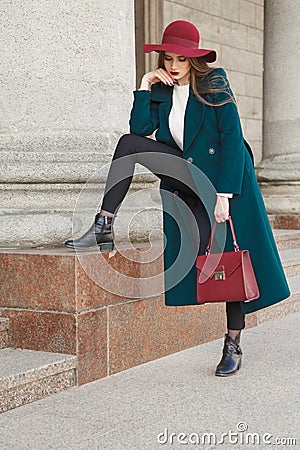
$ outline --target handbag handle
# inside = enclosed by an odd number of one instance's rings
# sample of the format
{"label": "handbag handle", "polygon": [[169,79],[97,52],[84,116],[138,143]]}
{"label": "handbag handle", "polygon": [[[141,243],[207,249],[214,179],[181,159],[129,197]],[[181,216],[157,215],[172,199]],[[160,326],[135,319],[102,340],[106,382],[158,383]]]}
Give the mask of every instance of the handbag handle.
{"label": "handbag handle", "polygon": [[[235,233],[232,219],[230,215],[229,214],[228,218],[230,225],[231,230],[233,238],[233,241],[234,251],[240,251],[240,249],[237,242]],[[216,229],[217,223],[215,220],[207,248],[205,254],[208,255],[210,254],[211,247],[214,237]]]}

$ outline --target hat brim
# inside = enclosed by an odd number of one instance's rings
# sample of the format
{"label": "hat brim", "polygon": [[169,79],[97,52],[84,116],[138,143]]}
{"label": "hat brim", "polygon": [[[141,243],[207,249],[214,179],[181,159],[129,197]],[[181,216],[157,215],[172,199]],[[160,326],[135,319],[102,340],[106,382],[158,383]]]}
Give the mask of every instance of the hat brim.
{"label": "hat brim", "polygon": [[169,51],[176,54],[188,57],[203,57],[206,61],[211,63],[216,61],[217,55],[215,50],[195,48],[190,48],[174,44],[164,43],[166,44],[143,44],[143,49],[144,53],[148,53],[154,51],[158,52],[161,51]]}

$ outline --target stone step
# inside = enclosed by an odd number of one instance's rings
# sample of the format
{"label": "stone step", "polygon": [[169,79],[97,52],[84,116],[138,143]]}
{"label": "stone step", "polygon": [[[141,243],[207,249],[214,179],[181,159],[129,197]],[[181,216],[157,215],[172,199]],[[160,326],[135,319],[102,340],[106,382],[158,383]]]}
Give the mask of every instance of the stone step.
{"label": "stone step", "polygon": [[[276,229],[280,229],[299,230],[300,224],[300,215],[296,213],[292,214],[284,213],[279,213],[277,214],[268,214],[269,220],[272,227],[272,228]],[[266,203],[270,201],[274,202],[274,198],[270,197],[270,196],[266,198],[265,197]],[[278,198],[276,199],[277,203],[281,201]]]}
{"label": "stone step", "polygon": [[294,277],[300,275],[300,248],[295,248],[287,250],[282,250],[279,252],[282,263],[285,273],[287,277]]}
{"label": "stone step", "polygon": [[288,278],[288,282],[291,292],[291,296],[298,296],[299,300],[300,298],[300,276],[298,275],[296,276],[290,277]]}
{"label": "stone step", "polygon": [[283,301],[279,307],[281,306],[287,310],[281,315],[286,315],[286,313],[290,314],[295,312],[299,312],[300,310],[300,275],[295,275],[297,276],[291,276],[287,278],[291,293],[290,297],[286,300]]}
{"label": "stone step", "polygon": [[4,412],[45,397],[51,394],[67,389],[76,385],[76,379],[77,357],[73,355],[62,354],[10,348],[0,349],[0,412]]}
{"label": "stone step", "polygon": [[296,275],[298,276],[288,277],[287,280],[290,288],[291,294],[288,298],[282,301],[267,308],[262,309],[257,312],[257,325],[263,323],[267,321],[274,320],[287,315],[295,313],[300,311],[300,275]]}
{"label": "stone step", "polygon": [[296,248],[300,248],[300,230],[289,230],[273,229],[273,232],[278,249],[279,250],[284,250]]}
{"label": "stone step", "polygon": [[0,317],[0,349],[2,349],[8,346],[9,334],[9,319]]}

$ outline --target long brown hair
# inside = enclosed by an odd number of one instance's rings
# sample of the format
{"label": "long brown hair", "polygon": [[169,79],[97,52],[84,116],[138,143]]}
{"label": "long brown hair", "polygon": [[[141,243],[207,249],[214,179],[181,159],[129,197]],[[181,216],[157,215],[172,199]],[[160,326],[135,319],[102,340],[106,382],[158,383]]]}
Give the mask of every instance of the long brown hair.
{"label": "long brown hair", "polygon": [[[194,94],[200,101],[210,106],[220,106],[230,102],[236,103],[235,99],[228,87],[226,80],[220,75],[207,76],[216,68],[210,68],[203,57],[193,57],[188,59],[191,65],[190,72],[190,84]],[[161,68],[165,69],[164,60],[165,52],[160,50],[158,58],[157,68]],[[221,96],[226,98],[220,102],[212,102],[207,99],[213,99],[215,94],[224,94]]]}

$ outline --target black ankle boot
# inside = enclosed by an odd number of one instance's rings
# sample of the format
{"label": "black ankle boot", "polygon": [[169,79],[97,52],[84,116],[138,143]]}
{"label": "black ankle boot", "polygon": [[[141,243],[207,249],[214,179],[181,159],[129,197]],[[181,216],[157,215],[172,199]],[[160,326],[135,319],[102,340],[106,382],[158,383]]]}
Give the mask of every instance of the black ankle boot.
{"label": "black ankle boot", "polygon": [[99,213],[95,217],[95,221],[88,231],[81,237],[75,240],[69,240],[64,243],[69,248],[78,250],[91,248],[99,246],[101,251],[108,251],[114,249],[113,234],[112,225],[113,221],[113,217],[104,216]]}
{"label": "black ankle boot", "polygon": [[242,351],[239,345],[240,341],[240,333],[235,339],[231,338],[226,332],[225,337],[222,358],[216,369],[215,375],[218,376],[223,376],[223,377],[235,374],[240,368],[241,366],[242,355]]}

